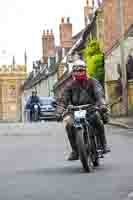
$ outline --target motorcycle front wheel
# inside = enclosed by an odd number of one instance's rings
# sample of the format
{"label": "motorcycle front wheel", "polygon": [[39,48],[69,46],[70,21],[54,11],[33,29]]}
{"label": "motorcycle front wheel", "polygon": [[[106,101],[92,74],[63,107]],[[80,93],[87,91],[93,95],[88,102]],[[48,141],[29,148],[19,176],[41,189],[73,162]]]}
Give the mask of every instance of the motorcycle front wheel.
{"label": "motorcycle front wheel", "polygon": [[95,138],[96,137],[92,137],[91,140],[92,154],[92,160],[94,167],[98,167],[99,165],[99,159],[96,147]]}
{"label": "motorcycle front wheel", "polygon": [[91,167],[89,165],[88,159],[89,161],[89,159],[87,151],[86,146],[84,139],[83,131],[82,129],[78,129],[76,132],[76,142],[78,150],[79,156],[79,158],[82,164],[83,168],[85,172],[89,172],[91,171]]}
{"label": "motorcycle front wheel", "polygon": [[33,112],[32,115],[32,120],[34,121],[38,121],[38,112]]}

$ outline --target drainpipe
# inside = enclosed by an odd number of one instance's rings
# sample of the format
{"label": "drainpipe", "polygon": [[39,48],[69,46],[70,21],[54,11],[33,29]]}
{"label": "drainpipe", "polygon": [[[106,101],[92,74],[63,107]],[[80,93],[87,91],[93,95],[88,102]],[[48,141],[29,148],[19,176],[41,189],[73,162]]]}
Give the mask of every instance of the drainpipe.
{"label": "drainpipe", "polygon": [[127,77],[127,72],[125,60],[124,42],[124,0],[117,0],[118,12],[118,31],[120,38],[120,60],[122,75],[122,114],[126,116],[128,115],[128,89],[127,82],[128,84]]}

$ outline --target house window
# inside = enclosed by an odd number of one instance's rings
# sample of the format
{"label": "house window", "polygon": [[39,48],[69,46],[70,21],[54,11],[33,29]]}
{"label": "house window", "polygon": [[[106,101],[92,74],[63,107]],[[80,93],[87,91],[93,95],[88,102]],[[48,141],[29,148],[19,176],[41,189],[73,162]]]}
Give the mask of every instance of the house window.
{"label": "house window", "polygon": [[15,86],[10,86],[8,89],[8,96],[9,98],[16,97],[16,90]]}

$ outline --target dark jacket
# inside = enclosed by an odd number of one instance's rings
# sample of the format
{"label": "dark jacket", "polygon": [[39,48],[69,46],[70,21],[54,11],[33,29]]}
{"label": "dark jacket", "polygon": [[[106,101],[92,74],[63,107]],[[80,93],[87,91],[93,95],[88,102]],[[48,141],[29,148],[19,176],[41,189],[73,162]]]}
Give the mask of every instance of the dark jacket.
{"label": "dark jacket", "polygon": [[66,107],[70,104],[75,105],[93,104],[101,104],[105,103],[104,99],[104,95],[102,87],[99,82],[95,79],[89,78],[89,79],[82,82],[82,84],[78,81],[75,80],[71,82],[71,84],[65,89],[64,94],[64,103]]}
{"label": "dark jacket", "polygon": [[28,100],[26,105],[26,109],[30,109],[33,104],[37,104],[40,103],[40,98],[37,96],[30,96]]}

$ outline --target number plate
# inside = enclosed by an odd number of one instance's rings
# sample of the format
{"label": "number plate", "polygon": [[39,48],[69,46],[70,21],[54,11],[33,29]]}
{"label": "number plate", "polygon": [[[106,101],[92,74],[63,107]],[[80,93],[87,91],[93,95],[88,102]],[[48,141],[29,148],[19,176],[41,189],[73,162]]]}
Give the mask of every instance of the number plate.
{"label": "number plate", "polygon": [[77,118],[85,118],[86,116],[86,110],[82,110],[78,111],[75,111],[74,113],[74,117]]}

